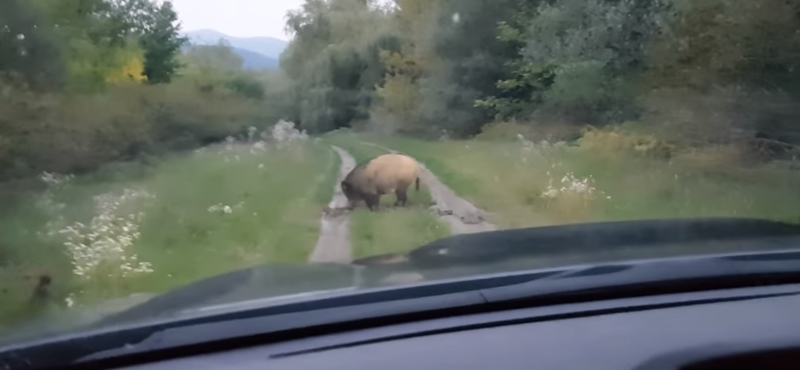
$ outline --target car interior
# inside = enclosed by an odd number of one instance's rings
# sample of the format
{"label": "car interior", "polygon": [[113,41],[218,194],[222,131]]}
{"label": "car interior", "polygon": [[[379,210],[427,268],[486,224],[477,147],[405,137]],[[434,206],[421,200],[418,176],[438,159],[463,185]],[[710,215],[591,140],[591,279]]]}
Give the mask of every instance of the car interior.
{"label": "car interior", "polygon": [[505,369],[639,369],[710,370],[767,368],[772,369],[796,369],[800,363],[800,284],[781,285],[650,296],[646,297],[556,305],[383,325],[211,353],[191,353],[183,357],[119,368],[148,370],[186,368],[201,369],[248,369],[267,368],[275,370],[324,369],[486,369],[500,366]]}

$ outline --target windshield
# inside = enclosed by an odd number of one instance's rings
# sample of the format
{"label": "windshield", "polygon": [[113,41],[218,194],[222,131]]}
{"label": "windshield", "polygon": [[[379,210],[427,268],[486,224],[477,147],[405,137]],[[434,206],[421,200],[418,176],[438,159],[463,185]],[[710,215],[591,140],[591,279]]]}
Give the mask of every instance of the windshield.
{"label": "windshield", "polygon": [[[37,328],[51,335],[89,324],[185,286],[186,303],[161,307],[175,313],[266,298],[303,299],[311,295],[580,263],[786,248],[780,243],[736,245],[675,240],[654,249],[647,242],[603,244],[590,233],[578,243],[551,233],[574,234],[576,229],[549,229],[547,246],[512,259],[486,258],[483,251],[502,251],[506,242],[480,238],[490,231],[616,221],[736,217],[800,225],[800,0],[773,1],[751,0],[288,0],[1,0],[0,5],[0,338],[12,338]],[[473,236],[442,248],[416,249],[454,235]]]}

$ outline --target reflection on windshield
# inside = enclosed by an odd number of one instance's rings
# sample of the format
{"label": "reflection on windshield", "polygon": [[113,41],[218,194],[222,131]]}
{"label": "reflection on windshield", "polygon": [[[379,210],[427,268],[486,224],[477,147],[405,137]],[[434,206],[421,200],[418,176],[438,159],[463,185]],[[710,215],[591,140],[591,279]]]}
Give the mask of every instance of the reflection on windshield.
{"label": "reflection on windshield", "polygon": [[[638,0],[298,0],[294,3],[242,0],[233,20],[213,17],[219,4],[193,0],[5,0],[0,3],[0,317],[0,338],[36,328],[51,332],[94,322],[185,286],[195,307],[328,290],[393,285],[576,263],[780,248],[778,244],[678,243],[662,249],[645,248],[646,244],[575,250],[557,240],[524,256],[465,265],[451,248],[430,249],[431,256],[449,261],[447,266],[422,266],[407,252],[442,238],[521,228],[608,221],[734,217],[800,223],[800,125],[800,33],[800,1]],[[473,243],[470,248],[504,248],[503,240]]]}

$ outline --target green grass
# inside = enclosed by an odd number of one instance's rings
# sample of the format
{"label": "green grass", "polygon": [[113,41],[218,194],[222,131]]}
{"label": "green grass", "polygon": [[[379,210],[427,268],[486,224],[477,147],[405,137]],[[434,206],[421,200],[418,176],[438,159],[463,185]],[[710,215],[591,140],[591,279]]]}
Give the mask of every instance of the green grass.
{"label": "green grass", "polygon": [[[521,143],[496,141],[459,141],[437,142],[403,138],[386,138],[362,136],[362,140],[376,143],[414,156],[431,168],[446,185],[478,206],[491,212],[493,221],[506,228],[580,222],[685,217],[749,217],[796,221],[800,219],[800,172],[768,166],[749,167],[697,165],[697,161],[690,157],[687,161],[669,163],[664,160],[637,158],[618,155],[612,158],[580,148],[567,147],[539,154],[525,150]],[[592,200],[570,194],[547,200],[541,196],[550,183],[559,186],[562,178],[568,172],[579,178],[591,177],[598,192]]]}
{"label": "green grass", "polygon": [[[351,238],[354,258],[360,258],[384,254],[403,253],[432,241],[446,237],[450,235],[449,226],[441,222],[428,211],[426,206],[430,201],[426,193],[420,192],[419,196],[410,192],[409,196],[411,204],[408,208],[392,208],[375,213],[360,208],[351,215]],[[382,200],[382,204],[387,206],[395,201],[386,197]]]}
{"label": "green grass", "polygon": [[[62,239],[36,236],[53,217],[46,215],[34,205],[42,194],[31,194],[0,214],[0,320],[0,324],[14,322],[25,316],[25,304],[36,282],[25,278],[26,274],[46,271],[54,277],[54,293],[63,299],[67,294],[81,292],[79,298],[86,303],[128,295],[137,292],[159,293],[207,277],[266,262],[306,262],[318,236],[320,209],[331,199],[339,159],[326,144],[306,143],[283,149],[270,148],[267,152],[252,154],[246,146],[238,145],[229,150],[222,147],[210,147],[203,152],[172,156],[146,166],[133,166],[124,172],[116,168],[78,177],[68,186],[54,193],[54,200],[66,205],[59,213],[70,223],[77,221],[87,223],[94,215],[93,195],[130,189],[144,190],[156,198],[135,201],[120,210],[126,213],[144,212],[139,225],[140,236],[130,249],[140,260],[152,263],[153,273],[124,278],[101,276],[88,280],[75,277]],[[209,212],[208,208],[216,204],[232,206],[232,213]]]}
{"label": "green grass", "polygon": [[373,158],[383,154],[387,154],[387,151],[377,147],[368,145],[365,145],[361,142],[362,138],[354,134],[347,133],[345,134],[336,134],[326,137],[325,141],[329,143],[337,146],[347,151],[355,160],[357,164],[361,164]]}
{"label": "green grass", "polygon": [[[381,205],[384,209],[377,213],[370,212],[362,207],[358,209],[352,214],[350,235],[354,258],[360,258],[382,254],[397,253],[403,253],[433,241],[450,235],[449,227],[428,211],[428,207],[432,204],[432,199],[427,189],[422,183],[419,192],[410,189],[408,193],[409,199],[408,208],[395,208],[391,206],[395,201],[394,194],[384,195],[381,199]],[[361,143],[359,136],[347,133],[331,135],[324,140],[351,153],[357,163],[363,163],[372,158],[387,152],[383,149]]]}
{"label": "green grass", "polygon": [[[159,293],[210,276],[266,262],[305,262],[318,237],[320,209],[330,201],[340,162],[327,144],[339,145],[361,162],[385,153],[383,149],[361,143],[366,141],[399,150],[420,160],[454,191],[489,212],[493,222],[504,228],[593,221],[702,216],[738,216],[800,221],[800,173],[771,166],[747,167],[698,165],[694,158],[677,162],[621,156],[608,157],[577,147],[541,152],[529,151],[521,143],[497,141],[424,141],[415,139],[374,137],[349,133],[329,135],[319,143],[310,142],[285,149],[253,154],[244,146],[208,148],[204,151],[150,160],[147,164],[119,163],[74,179],[68,186],[52,192],[52,201],[66,205],[51,215],[35,205],[45,197],[34,186],[38,181],[0,185],[0,197],[6,205],[0,211],[0,329],[35,314],[25,304],[35,284],[35,275],[46,272],[54,277],[53,292],[61,299],[74,292],[85,304],[138,292]],[[96,215],[93,196],[120,191],[140,188],[156,198],[135,201],[120,210],[124,213],[144,212],[138,228],[141,234],[130,250],[154,266],[151,274],[122,278],[114,274],[86,281],[75,276],[62,239],[41,236],[46,224],[61,215],[68,224],[78,221],[86,223]],[[408,208],[393,208],[394,194],[382,197],[383,210],[373,213],[361,208],[352,213],[351,238],[355,258],[391,253],[401,253],[449,235],[449,227],[428,211],[432,199],[423,182],[420,192],[410,190]],[[592,199],[567,194],[549,200],[541,195],[551,183],[557,186],[567,172],[581,178],[592,176],[597,193]],[[232,206],[231,214],[209,212],[208,207],[218,204]],[[23,187],[32,190],[17,197]]]}

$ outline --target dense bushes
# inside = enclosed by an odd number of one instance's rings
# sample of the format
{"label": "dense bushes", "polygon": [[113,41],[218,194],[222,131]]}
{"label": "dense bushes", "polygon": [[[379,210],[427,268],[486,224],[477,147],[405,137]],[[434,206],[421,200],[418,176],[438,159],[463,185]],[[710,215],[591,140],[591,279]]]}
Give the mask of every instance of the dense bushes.
{"label": "dense bushes", "polygon": [[179,23],[170,3],[147,0],[65,0],[56,2],[10,0],[0,3],[0,181],[37,175],[43,171],[65,173],[90,171],[109,161],[131,159],[143,155],[191,148],[243,133],[251,126],[260,127],[276,122],[280,117],[280,107],[266,101],[280,94],[265,87],[274,78],[245,73],[241,68],[241,61],[226,44],[188,48],[181,56],[184,39],[179,36]]}
{"label": "dense bushes", "polygon": [[[670,145],[691,150],[706,146],[735,146],[755,156],[791,158],[800,139],[800,73],[800,0],[773,1],[671,0],[498,0],[395,0],[393,4],[375,0],[309,0],[287,16],[287,28],[295,37],[282,57],[282,75],[258,75],[242,72],[242,61],[226,45],[192,46],[178,58],[175,48],[181,44],[172,10],[149,0],[85,0],[91,15],[76,13],[82,2],[11,1],[1,4],[0,19],[11,31],[0,28],[0,73],[3,77],[0,106],[0,174],[5,179],[44,170],[77,171],[90,169],[109,159],[130,157],[145,151],[187,148],[285,118],[314,134],[345,127],[426,137],[468,137],[483,133],[482,138],[522,135],[556,141],[574,141],[586,126],[614,127],[611,132],[653,136]],[[514,122],[509,126],[485,126],[493,122]],[[168,81],[163,86],[141,86]]]}
{"label": "dense bushes", "polygon": [[277,117],[268,115],[258,100],[245,99],[231,91],[221,90],[204,92],[190,81],[182,81],[167,85],[133,85],[110,88],[103,94],[83,95],[52,93],[40,93],[6,88],[4,98],[0,100],[0,180],[34,175],[42,171],[69,173],[91,170],[110,160],[133,158],[141,154],[191,148],[205,143],[222,140],[227,136],[245,132],[249,126],[261,127],[276,121]]}
{"label": "dense bushes", "polygon": [[[307,0],[303,8],[291,14],[289,27],[296,32],[285,64],[296,84],[297,120],[304,126],[322,131],[356,123],[362,128],[383,133],[399,133],[438,138],[443,131],[454,137],[468,137],[498,128],[484,127],[487,123],[508,121],[528,126],[535,136],[570,136],[585,126],[618,126],[613,131],[644,131],[676,146],[690,148],[732,145],[771,156],[788,156],[788,146],[800,144],[800,73],[800,0],[761,1],[685,0],[502,0],[490,2],[479,0],[395,0],[390,8],[377,1],[349,0]],[[378,65],[368,56],[377,46],[381,57]],[[380,44],[378,37],[392,42]],[[379,79],[374,72],[384,69]]]}

